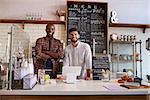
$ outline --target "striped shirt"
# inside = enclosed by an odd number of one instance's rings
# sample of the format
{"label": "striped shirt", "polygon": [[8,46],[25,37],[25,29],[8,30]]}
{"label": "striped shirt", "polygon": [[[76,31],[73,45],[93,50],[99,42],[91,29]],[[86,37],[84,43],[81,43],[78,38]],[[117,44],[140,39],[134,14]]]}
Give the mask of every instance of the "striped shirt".
{"label": "striped shirt", "polygon": [[86,69],[91,69],[92,65],[92,58],[91,49],[89,45],[87,43],[79,42],[77,46],[78,47],[73,47],[73,45],[71,44],[68,45],[65,50],[65,56],[63,60],[63,66],[80,66],[82,67],[81,74],[80,73],[81,78],[85,78],[86,76]]}

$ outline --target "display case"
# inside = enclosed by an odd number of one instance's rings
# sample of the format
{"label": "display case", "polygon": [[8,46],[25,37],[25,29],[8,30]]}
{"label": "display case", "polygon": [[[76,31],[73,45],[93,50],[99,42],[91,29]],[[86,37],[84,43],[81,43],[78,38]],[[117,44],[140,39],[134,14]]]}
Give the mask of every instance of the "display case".
{"label": "display case", "polygon": [[[22,27],[20,27],[14,24],[12,24],[9,28],[10,31],[2,33],[3,37],[0,38],[1,47],[0,51],[2,54],[0,55],[1,61],[1,65],[0,78],[1,88],[6,88],[10,89],[12,88],[12,84],[15,83],[16,86],[16,82],[15,81],[14,83],[14,79],[19,76],[19,74],[14,72],[16,71],[14,70],[22,69],[20,68],[24,68],[29,69],[25,71],[27,72],[30,73],[28,63],[31,56],[30,55],[30,47],[29,45],[30,41],[29,34],[23,31]],[[21,82],[17,82],[18,84]],[[19,80],[18,78],[17,80]]]}
{"label": "display case", "polygon": [[137,41],[133,40],[134,41],[128,41],[114,40],[110,40],[109,43],[109,52],[111,56],[111,70],[113,74],[114,72],[114,77],[118,77],[115,75],[118,73],[130,71],[132,72],[134,77],[138,77],[136,76],[142,77],[142,64],[141,47],[141,41]]}

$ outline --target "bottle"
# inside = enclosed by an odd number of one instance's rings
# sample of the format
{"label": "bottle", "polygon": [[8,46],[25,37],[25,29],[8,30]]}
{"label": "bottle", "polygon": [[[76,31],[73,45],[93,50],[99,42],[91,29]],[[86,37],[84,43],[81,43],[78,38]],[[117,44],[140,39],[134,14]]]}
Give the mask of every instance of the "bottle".
{"label": "bottle", "polygon": [[127,35],[127,41],[130,41],[130,37],[131,36]]}
{"label": "bottle", "polygon": [[132,43],[133,39],[133,35],[130,35],[130,40]]}
{"label": "bottle", "polygon": [[25,20],[28,20],[29,18],[29,13],[27,11],[25,18]]}
{"label": "bottle", "polygon": [[28,14],[28,18],[27,16],[28,20],[32,20],[31,16],[32,18],[32,15],[30,11]]}
{"label": "bottle", "polygon": [[136,40],[136,35],[134,35],[133,40]]}
{"label": "bottle", "polygon": [[123,41],[123,35],[120,36],[120,41]]}
{"label": "bottle", "polygon": [[123,41],[126,41],[127,39],[126,35],[123,36]]}
{"label": "bottle", "polygon": [[39,20],[42,20],[43,14],[42,16],[42,12],[40,12],[39,15]]}

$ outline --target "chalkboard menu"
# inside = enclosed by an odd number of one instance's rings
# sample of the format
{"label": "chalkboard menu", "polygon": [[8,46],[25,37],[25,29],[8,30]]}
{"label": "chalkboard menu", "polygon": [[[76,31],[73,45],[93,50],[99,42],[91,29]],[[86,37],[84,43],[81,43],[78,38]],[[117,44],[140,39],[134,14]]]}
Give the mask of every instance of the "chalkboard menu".
{"label": "chalkboard menu", "polygon": [[[107,53],[107,5],[109,4],[102,2],[104,3],[98,2],[85,2],[71,1],[67,1],[67,30],[74,27],[78,29],[80,33],[80,41],[82,41],[87,43],[91,46],[92,52],[94,46],[95,54],[100,54],[104,52],[105,50]],[[93,46],[93,38],[95,41],[95,45]],[[68,42],[69,44],[70,40],[68,37]]]}
{"label": "chalkboard menu", "polygon": [[109,64],[110,60],[109,62],[109,56],[107,55],[99,55],[101,56],[93,57],[93,64],[92,62],[93,66],[92,64],[93,76],[93,80],[99,80],[103,79],[103,71],[101,70],[109,70]]}

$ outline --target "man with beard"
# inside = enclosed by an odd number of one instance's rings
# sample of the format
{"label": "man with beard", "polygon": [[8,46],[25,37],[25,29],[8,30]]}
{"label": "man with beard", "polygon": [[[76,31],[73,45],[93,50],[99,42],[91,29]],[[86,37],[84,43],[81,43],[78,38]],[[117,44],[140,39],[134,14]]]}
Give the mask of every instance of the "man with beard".
{"label": "man with beard", "polygon": [[69,31],[69,36],[71,40],[71,44],[68,45],[65,50],[65,56],[63,60],[63,66],[81,66],[82,68],[81,67],[81,72],[79,77],[82,79],[84,79],[89,80],[91,76],[90,73],[92,65],[92,57],[91,50],[90,46],[86,43],[80,42],[79,39],[80,36],[78,30],[75,28],[71,28]]}
{"label": "man with beard", "polygon": [[38,71],[38,69],[52,69],[52,73],[53,72],[51,77],[53,78],[57,78],[56,77],[57,72],[60,70],[59,64],[60,66],[59,62],[61,57],[62,59],[63,55],[63,46],[61,42],[59,42],[61,41],[57,39],[53,37],[53,36],[55,32],[55,26],[52,24],[47,24],[46,26],[46,30],[45,30],[47,34],[46,36],[41,38],[37,39],[35,49],[36,60],[35,65],[35,70],[34,70],[36,74]]}

